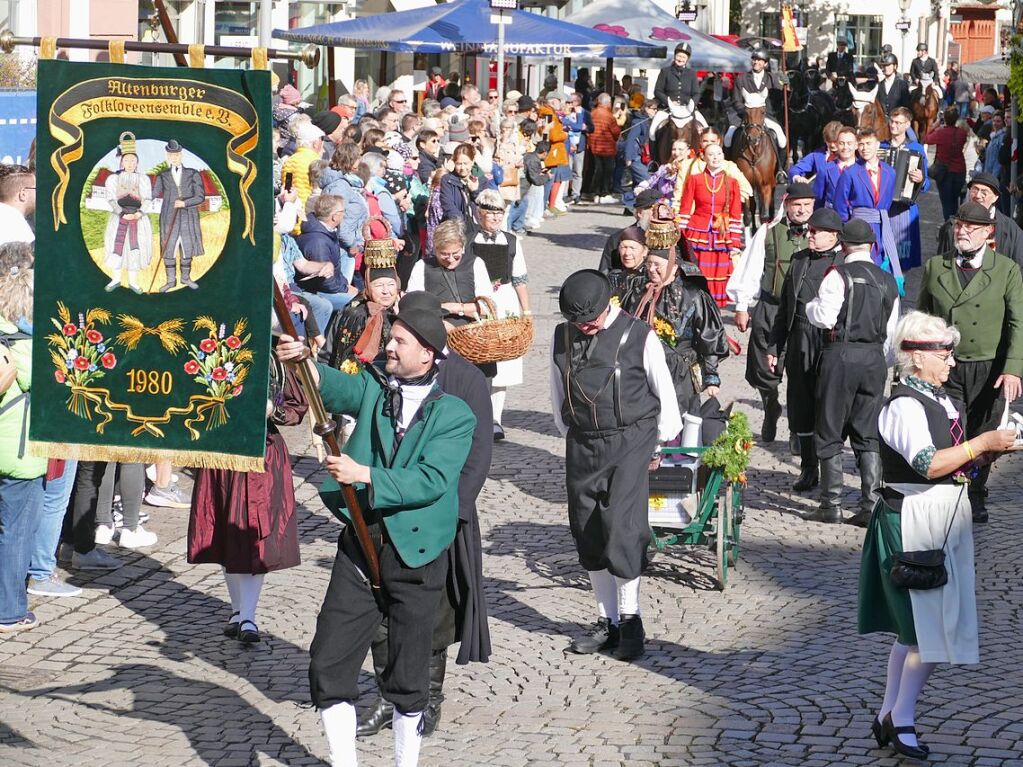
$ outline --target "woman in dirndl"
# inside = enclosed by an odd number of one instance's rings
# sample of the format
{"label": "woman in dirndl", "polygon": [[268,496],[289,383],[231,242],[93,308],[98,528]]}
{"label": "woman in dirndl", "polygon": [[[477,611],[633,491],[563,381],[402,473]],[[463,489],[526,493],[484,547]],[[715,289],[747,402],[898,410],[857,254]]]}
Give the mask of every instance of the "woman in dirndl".
{"label": "woman in dirndl", "polygon": [[[480,215],[480,228],[473,235],[468,248],[473,258],[482,262],[492,283],[492,298],[499,319],[531,315],[527,285],[528,277],[521,237],[502,229],[506,204],[498,190],[488,189],[479,193],[476,200]],[[523,382],[523,358],[496,362],[496,374],[490,380],[494,442],[505,439],[502,418],[508,387],[519,385]]]}
{"label": "woman in dirndl", "polygon": [[743,246],[742,205],[738,183],[725,172],[723,149],[715,144],[704,148],[705,170],[692,174],[686,179],[679,208],[677,222],[692,251],[695,262],[707,279],[711,294],[720,308],[729,304],[725,288],[732,271],[733,257],[738,258]]}
{"label": "woman in dirndl", "polygon": [[111,280],[104,288],[109,292],[121,286],[122,273],[126,272],[128,287],[137,294],[144,292],[139,283],[139,272],[147,268],[152,261],[153,235],[149,215],[152,203],[152,186],[148,175],[140,170],[135,135],[125,131],[120,137],[116,154],[119,159],[119,169],[108,176],[104,185],[107,202],[111,211],[104,233],[105,266],[110,270]]}
{"label": "woman in dirndl", "polygon": [[[961,335],[941,318],[914,311],[902,318],[896,333],[897,364],[901,379],[878,416],[884,486],[870,520],[861,561],[858,613],[859,633],[890,632],[897,635],[889,656],[884,700],[871,728],[879,746],[889,745],[900,755],[925,759],[929,750],[919,742],[914,725],[916,701],[937,663],[976,664],[979,660],[972,520],[965,487],[978,465],[990,461],[1014,444],[1014,430],[989,431],[967,441],[962,404],[951,401],[942,388],[954,363],[953,350]],[[944,550],[947,584],[934,589],[914,590],[894,586],[889,574],[896,553]]]}
{"label": "woman in dirndl", "polygon": [[277,425],[295,425],[301,421],[307,408],[301,388],[292,374],[271,354],[270,381],[264,471],[259,473],[222,469],[200,469],[196,472],[187,537],[188,563],[218,564],[222,568],[230,598],[232,613],[223,629],[223,635],[246,644],[258,643],[260,638],[255,615],[265,573],[297,566],[300,562],[295,499],[289,453]]}

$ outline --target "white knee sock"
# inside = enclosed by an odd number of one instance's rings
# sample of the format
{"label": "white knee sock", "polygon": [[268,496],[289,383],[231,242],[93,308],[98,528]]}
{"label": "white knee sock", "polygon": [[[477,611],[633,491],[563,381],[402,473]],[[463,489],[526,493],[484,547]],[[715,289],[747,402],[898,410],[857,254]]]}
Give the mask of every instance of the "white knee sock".
{"label": "white knee sock", "polygon": [[355,740],[357,722],[355,706],[351,703],[343,702],[320,710],[321,718],[328,743],[330,764],[334,767],[357,767],[358,761]]}
{"label": "white knee sock", "polygon": [[496,387],[492,387],[490,396],[492,402],[493,420],[496,424],[501,425],[502,421],[503,410],[505,405],[507,391],[506,387]]}
{"label": "white knee sock", "polygon": [[621,615],[640,615],[639,597],[640,585],[640,576],[630,580],[614,576],[617,590],[618,607]]}
{"label": "white knee sock", "polygon": [[[915,708],[918,698],[930,675],[937,664],[922,662],[918,648],[914,647],[909,649],[904,664],[898,695],[891,714],[894,727],[913,726],[915,722]],[[911,746],[918,745],[917,740],[911,735],[899,735],[900,740],[905,744]]]}
{"label": "white knee sock", "polygon": [[588,571],[598,608],[600,617],[607,618],[612,624],[617,625],[619,620],[618,588],[614,577],[606,570]]}
{"label": "white knee sock", "polygon": [[111,270],[111,278],[109,284],[114,285],[120,284],[121,276],[121,268],[115,268]]}
{"label": "white knee sock", "polygon": [[420,730],[423,717],[422,712],[407,714],[402,714],[395,708],[392,717],[392,725],[394,736],[395,767],[417,767],[422,737]]}
{"label": "white knee sock", "polygon": [[225,568],[223,571],[224,577],[232,607],[232,613],[240,612],[239,603],[240,605],[240,591],[239,580],[240,576],[238,574],[228,573]]}
{"label": "white knee sock", "polygon": [[130,287],[139,288],[138,281],[138,270],[128,269],[128,283]]}
{"label": "white knee sock", "polygon": [[239,580],[239,621],[250,621],[255,624],[255,614],[264,578],[263,574],[243,574],[237,576]]}
{"label": "white knee sock", "polygon": [[888,662],[886,684],[884,698],[878,717],[881,722],[893,708],[899,692],[904,664],[909,647],[896,641],[892,646]]}

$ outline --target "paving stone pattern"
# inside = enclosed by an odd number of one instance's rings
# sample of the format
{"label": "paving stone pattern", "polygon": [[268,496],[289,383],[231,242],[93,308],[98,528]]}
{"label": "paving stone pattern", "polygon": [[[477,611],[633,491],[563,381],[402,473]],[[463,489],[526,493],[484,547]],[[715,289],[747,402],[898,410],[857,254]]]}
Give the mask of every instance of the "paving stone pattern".
{"label": "paving stone pattern", "polygon": [[[449,666],[442,726],[423,748],[422,765],[455,767],[547,765],[598,767],[895,765],[897,761],[870,739],[869,722],[880,703],[890,637],[856,635],[855,606],[861,530],[802,521],[814,500],[789,493],[797,462],[786,450],[784,424],[778,442],[754,449],[740,561],[724,594],[715,589],[713,553],[706,549],[676,548],[658,556],[644,581],[642,609],[649,639],[647,657],[628,665],[603,656],[565,656],[567,641],[595,616],[585,575],[576,561],[566,519],[562,445],[549,413],[547,358],[561,280],[574,269],[594,265],[605,236],[627,221],[614,206],[575,209],[525,241],[538,333],[526,363],[527,383],[510,391],[505,422],[509,439],[495,448],[493,471],[480,499],[494,653],[489,665]],[[267,577],[258,617],[266,641],[250,650],[220,635],[230,610],[220,570],[185,562],[186,511],[151,510],[161,543],[151,553],[127,555],[128,565],[112,574],[71,578],[86,588],[83,598],[32,602],[44,625],[0,642],[0,765],[144,765],[156,767],[322,764],[327,754],[317,715],[307,704],[307,650],[335,551],[338,527],[319,502],[315,488],[323,475],[311,453],[309,428],[300,425],[286,433],[295,458],[303,561],[300,567]],[[982,665],[937,670],[921,701],[918,726],[936,764],[988,767],[1023,765],[1023,654],[1020,649],[1020,462],[1009,458],[996,467],[991,485],[991,523],[976,530]],[[759,430],[760,404],[742,380],[743,359],[723,363],[723,400],[735,400]],[[359,746],[362,765],[391,765],[391,735],[386,731]],[[934,193],[923,200],[925,249],[931,253],[940,210]],[[848,506],[854,504],[856,482],[851,453],[846,460]]]}

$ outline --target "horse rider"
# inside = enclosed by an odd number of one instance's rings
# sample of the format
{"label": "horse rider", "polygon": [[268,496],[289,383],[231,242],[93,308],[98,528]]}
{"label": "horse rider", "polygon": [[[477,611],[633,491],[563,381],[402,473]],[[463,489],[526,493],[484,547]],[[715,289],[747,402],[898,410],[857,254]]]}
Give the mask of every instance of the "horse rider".
{"label": "horse rider", "polygon": [[943,91],[939,83],[939,71],[938,66],[934,58],[928,55],[928,44],[921,42],[916,47],[916,57],[910,65],[910,78],[914,85],[922,89],[924,95],[929,87],[933,90],[940,104],[944,96]]}
{"label": "horse rider", "polygon": [[908,85],[898,72],[898,59],[893,53],[886,53],[880,60],[881,70],[876,97],[883,109],[886,119],[890,119],[892,110],[898,107],[910,108],[911,99]]}
{"label": "horse rider", "polygon": [[726,292],[735,305],[735,323],[740,332],[751,331],[745,378],[760,393],[764,408],[764,422],[761,435],[762,442],[772,442],[776,437],[778,419],[782,413],[778,390],[781,380],[781,371],[768,369],[769,337],[775,323],[785,278],[795,253],[803,251],[807,246],[807,223],[814,211],[815,193],[811,184],[796,182],[787,187],[783,203],[784,214],[773,221],[762,224],[751,239],[727,284]]}
{"label": "horse rider", "polygon": [[828,53],[825,69],[827,78],[833,82],[837,81],[840,77],[850,78],[854,71],[854,61],[852,55],[847,49],[847,41],[843,38],[839,38],[836,43],[837,50]]}
{"label": "horse rider", "polygon": [[764,50],[756,49],[751,52],[751,71],[740,75],[735,80],[730,119],[732,125],[725,134],[725,147],[730,147],[736,130],[745,119],[748,109],[764,108],[764,124],[772,138],[772,145],[775,151],[777,160],[777,176],[779,184],[788,182],[782,150],[786,144],[784,130],[774,118],[773,109],[769,96],[771,90],[781,90],[788,85],[788,77],[783,73],[777,73],[766,70],[769,58]]}
{"label": "horse rider", "polygon": [[660,70],[654,87],[654,97],[657,101],[660,109],[651,121],[649,133],[652,141],[659,127],[670,116],[681,119],[683,124],[694,118],[702,128],[708,127],[706,121],[696,107],[701,94],[701,87],[695,71],[687,66],[692,53],[692,46],[686,42],[681,42],[675,46],[672,63]]}

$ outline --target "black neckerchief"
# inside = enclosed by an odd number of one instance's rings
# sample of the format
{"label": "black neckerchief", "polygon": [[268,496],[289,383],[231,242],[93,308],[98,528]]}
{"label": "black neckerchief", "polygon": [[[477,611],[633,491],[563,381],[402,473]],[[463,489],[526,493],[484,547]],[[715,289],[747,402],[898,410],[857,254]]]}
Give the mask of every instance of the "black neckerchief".
{"label": "black neckerchief", "polygon": [[807,233],[808,225],[807,223],[799,224],[789,222],[787,229],[788,237],[791,240],[799,238],[805,238]]}
{"label": "black neckerchief", "polygon": [[402,386],[419,386],[429,384],[435,381],[438,372],[438,368],[435,363],[425,374],[411,378],[397,378],[386,380],[386,393],[383,410],[383,414],[389,417],[396,429],[401,416],[403,398],[402,393]]}
{"label": "black neckerchief", "polygon": [[972,260],[986,248],[986,244],[972,251],[965,251],[957,253],[957,264],[960,268],[972,269],[975,267],[967,266],[965,262],[972,262]]}

